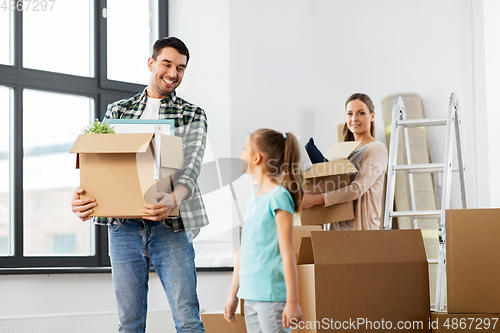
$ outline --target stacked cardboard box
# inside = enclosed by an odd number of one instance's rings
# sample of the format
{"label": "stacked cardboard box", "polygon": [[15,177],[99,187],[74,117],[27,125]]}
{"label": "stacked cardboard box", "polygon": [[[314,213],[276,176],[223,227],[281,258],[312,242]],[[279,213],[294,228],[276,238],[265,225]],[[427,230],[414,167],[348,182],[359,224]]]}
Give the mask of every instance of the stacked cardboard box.
{"label": "stacked cardboard box", "polygon": [[[350,174],[358,171],[347,158],[354,149],[360,144],[359,140],[352,142],[341,142],[333,144],[324,155],[330,162],[318,163],[303,172],[305,181],[304,188],[305,193],[313,194],[317,194],[329,192],[339,189],[350,184]],[[301,225],[319,225],[350,220],[354,219],[353,201],[344,203],[338,204],[326,207],[320,206],[315,206],[301,211]]]}
{"label": "stacked cardboard box", "polygon": [[[182,138],[168,135],[161,135],[161,155],[160,176],[158,180],[154,178],[154,164],[153,133],[131,133],[129,134],[83,134],[79,136],[69,152],[77,154],[77,166],[80,170],[80,185],[85,191],[81,198],[91,197],[95,198],[98,205],[95,207],[93,216],[102,217],[133,218],[143,217],[142,208],[145,202],[153,204],[157,202],[153,196],[158,192],[170,193],[172,189],[172,175],[183,167]],[[177,209],[171,216],[179,215]]]}
{"label": "stacked cardboard box", "polygon": [[497,239],[500,234],[500,209],[455,209],[446,211],[446,231],[447,279],[447,312],[437,312],[432,314],[433,332],[468,332],[478,330],[487,330],[500,331],[500,290],[499,286],[500,276],[500,244]]}
{"label": "stacked cardboard box", "polygon": [[[244,316],[244,301],[240,300],[238,313],[236,314],[237,324],[229,324],[224,318],[222,313],[205,313],[201,314],[201,319],[204,324],[206,333],[245,333],[246,331]],[[293,226],[293,241],[296,258],[298,261],[300,245],[303,237],[310,237],[312,231],[322,231],[322,226]]]}
{"label": "stacked cardboard box", "polygon": [[[429,320],[430,314],[428,267],[422,236],[420,230],[360,231],[347,231],[329,232],[321,231],[321,226],[295,226],[294,231],[294,245],[296,249],[299,284],[299,300],[303,315],[302,322],[292,322],[292,332],[356,331],[375,332],[385,331],[390,332],[399,329],[410,332],[430,332]],[[219,314],[201,314],[207,333],[245,332],[243,315],[238,315],[238,325],[231,325],[224,320],[223,315]]]}
{"label": "stacked cardboard box", "polygon": [[244,315],[239,313],[235,315],[236,319],[236,324],[231,324],[225,320],[222,313],[202,313],[201,317],[206,333],[246,333],[246,327],[245,322]]}
{"label": "stacked cardboard box", "polygon": [[311,232],[311,236],[302,238],[299,253],[298,269],[300,305],[303,313],[303,321],[293,326],[297,332],[358,331],[370,332],[393,331],[399,327],[407,332],[430,332],[429,324],[430,312],[428,266],[422,236],[420,230],[392,230],[390,231],[365,231]]}

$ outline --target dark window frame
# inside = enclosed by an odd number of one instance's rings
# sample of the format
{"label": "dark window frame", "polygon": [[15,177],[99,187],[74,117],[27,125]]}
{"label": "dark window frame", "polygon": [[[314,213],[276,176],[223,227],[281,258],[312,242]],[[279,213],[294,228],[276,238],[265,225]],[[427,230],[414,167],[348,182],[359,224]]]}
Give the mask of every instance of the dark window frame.
{"label": "dark window frame", "polygon": [[[13,88],[14,104],[11,114],[13,118],[14,137],[14,149],[10,153],[15,170],[13,192],[9,194],[14,201],[13,221],[14,225],[13,230],[14,252],[13,256],[0,256],[0,274],[43,274],[66,273],[95,273],[110,272],[110,260],[108,254],[107,226],[95,226],[95,256],[23,256],[23,249],[24,244],[23,195],[23,89],[30,89],[89,97],[94,99],[95,116],[102,120],[107,104],[118,99],[132,96],[144,89],[145,85],[107,80],[107,61],[106,50],[107,46],[106,25],[106,19],[102,17],[103,8],[106,8],[106,0],[94,0],[94,77],[84,77],[32,69],[22,67],[23,42],[22,29],[23,14],[19,11],[14,12],[14,65],[0,65],[0,85]],[[158,14],[159,36],[168,36],[168,0],[158,0]]]}

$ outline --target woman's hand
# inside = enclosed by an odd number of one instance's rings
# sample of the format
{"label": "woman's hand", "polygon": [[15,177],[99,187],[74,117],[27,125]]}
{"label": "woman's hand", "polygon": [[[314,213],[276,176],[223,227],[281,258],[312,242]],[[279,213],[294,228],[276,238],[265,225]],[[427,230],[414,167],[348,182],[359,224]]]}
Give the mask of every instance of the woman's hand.
{"label": "woman's hand", "polygon": [[302,313],[300,307],[297,302],[289,303],[291,302],[286,302],[285,308],[284,308],[282,316],[282,323],[284,327],[290,327],[291,324],[298,324],[302,319]]}
{"label": "woman's hand", "polygon": [[229,296],[224,307],[224,318],[229,322],[233,324],[236,324],[235,312],[238,305],[238,298],[235,296]]}
{"label": "woman's hand", "polygon": [[311,206],[319,205],[323,205],[325,204],[324,199],[322,194],[305,194],[302,201],[301,208],[303,209],[307,209],[313,207]]}

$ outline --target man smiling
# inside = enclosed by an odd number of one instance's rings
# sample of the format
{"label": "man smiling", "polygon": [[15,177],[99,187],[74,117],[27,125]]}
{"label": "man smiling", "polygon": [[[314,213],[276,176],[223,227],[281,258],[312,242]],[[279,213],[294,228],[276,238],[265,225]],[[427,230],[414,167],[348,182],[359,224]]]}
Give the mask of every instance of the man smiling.
{"label": "man smiling", "polygon": [[[189,51],[182,41],[174,37],[160,38],[154,45],[152,55],[148,60],[148,67],[151,73],[148,85],[144,91],[128,99],[115,102],[109,105],[105,117],[109,119],[175,119],[175,135],[183,138],[184,169],[174,178],[174,189],[171,194],[163,193],[157,194],[158,204],[144,204],[142,211],[144,215],[142,219],[129,219],[97,218],[97,223],[108,225],[113,284],[118,307],[119,321],[119,332],[132,333],[145,333],[149,268],[151,262],[160,279],[168,299],[173,316],[177,332],[204,332],[203,325],[200,320],[198,299],[196,291],[196,275],[192,239],[208,221],[197,183],[206,143],[207,129],[207,120],[204,110],[176,96],[175,90],[181,84],[189,59]],[[90,219],[97,202],[93,198],[81,199],[80,195],[85,189],[78,188],[73,195],[72,210],[83,221]],[[170,217],[170,212],[179,206],[180,217]]]}
{"label": "man smiling", "polygon": [[172,47],[166,47],[160,50],[153,51],[152,57],[148,58],[148,66],[151,73],[150,82],[147,89],[148,97],[157,98],[164,98],[171,94],[180,84],[183,78],[184,72],[186,68],[188,59],[186,55],[182,54],[176,49]]}

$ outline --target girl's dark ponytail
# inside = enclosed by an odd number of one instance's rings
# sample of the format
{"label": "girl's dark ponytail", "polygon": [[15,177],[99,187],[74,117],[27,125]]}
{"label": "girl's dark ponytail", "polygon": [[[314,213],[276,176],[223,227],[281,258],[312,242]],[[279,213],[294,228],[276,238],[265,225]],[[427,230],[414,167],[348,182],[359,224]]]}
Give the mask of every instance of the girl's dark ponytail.
{"label": "girl's dark ponytail", "polygon": [[284,133],[285,141],[285,145],[283,169],[283,179],[282,184],[290,193],[295,205],[295,211],[299,212],[303,196],[303,177],[300,165],[300,153],[298,141],[292,133],[288,132]]}
{"label": "girl's dark ponytail", "polygon": [[255,150],[262,154],[266,161],[267,171],[269,175],[277,180],[282,179],[281,183],[290,193],[295,205],[295,211],[299,212],[303,196],[303,178],[300,163],[300,151],[298,142],[295,136],[291,132],[281,133],[271,129],[260,129],[252,133],[250,137]]}

